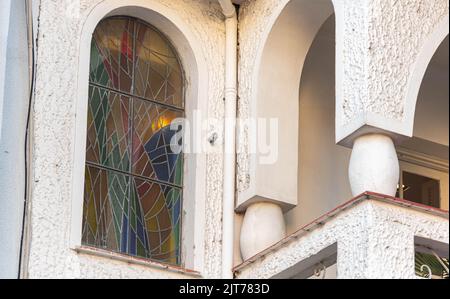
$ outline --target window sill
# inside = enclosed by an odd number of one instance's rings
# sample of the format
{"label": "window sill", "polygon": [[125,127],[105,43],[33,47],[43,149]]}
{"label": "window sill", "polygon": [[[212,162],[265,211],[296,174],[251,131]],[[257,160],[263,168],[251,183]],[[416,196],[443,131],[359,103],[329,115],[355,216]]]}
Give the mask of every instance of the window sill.
{"label": "window sill", "polygon": [[79,246],[73,250],[78,254],[83,254],[101,257],[106,258],[113,260],[123,262],[132,265],[137,265],[155,269],[164,270],[171,272],[188,276],[188,278],[202,278],[200,272],[179,267],[165,264],[149,260],[142,258],[134,257],[127,255],[113,252],[92,247],[86,246]]}

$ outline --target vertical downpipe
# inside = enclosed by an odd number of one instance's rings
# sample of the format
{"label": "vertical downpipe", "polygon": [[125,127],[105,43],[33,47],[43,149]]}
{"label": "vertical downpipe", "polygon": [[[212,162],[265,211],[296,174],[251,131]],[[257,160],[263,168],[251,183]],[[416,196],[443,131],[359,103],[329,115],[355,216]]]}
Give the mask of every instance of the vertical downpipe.
{"label": "vertical downpipe", "polygon": [[223,191],[223,218],[222,257],[222,279],[233,279],[233,272],[234,230],[235,187],[236,165],[236,128],[237,106],[237,46],[238,24],[236,9],[230,0],[218,0],[221,6],[226,19],[226,27],[225,82],[225,122],[224,145],[224,168]]}

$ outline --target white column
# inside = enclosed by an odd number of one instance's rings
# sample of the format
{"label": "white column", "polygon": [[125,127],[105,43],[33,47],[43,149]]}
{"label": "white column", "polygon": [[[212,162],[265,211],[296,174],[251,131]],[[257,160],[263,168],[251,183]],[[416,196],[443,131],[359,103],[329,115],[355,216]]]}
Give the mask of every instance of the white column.
{"label": "white column", "polygon": [[367,191],[379,193],[391,196],[395,196],[397,189],[400,175],[398,158],[393,141],[389,136],[381,134],[369,134],[359,137],[355,140],[349,168],[349,175],[350,183],[353,195],[356,196]]}
{"label": "white column", "polygon": [[247,208],[241,229],[240,240],[241,252],[243,260],[246,260],[250,258],[286,237],[286,226],[282,210],[280,206],[274,203],[266,202],[259,202],[252,204]]}
{"label": "white column", "polygon": [[[404,215],[410,212],[392,205],[387,213],[385,204],[373,201],[365,203],[361,206],[363,210],[353,215],[354,219],[358,225],[351,225],[347,232],[351,237],[341,238],[338,242],[338,256],[337,260],[338,270],[338,279],[415,279],[415,243],[414,239],[415,231],[418,227],[414,225],[421,221],[419,219],[415,223],[405,219]],[[419,225],[423,229],[423,233],[427,235],[425,226]],[[428,219],[428,215],[420,215],[419,218],[423,216]],[[407,220],[404,222],[400,219]],[[410,225],[405,225],[409,222]]]}

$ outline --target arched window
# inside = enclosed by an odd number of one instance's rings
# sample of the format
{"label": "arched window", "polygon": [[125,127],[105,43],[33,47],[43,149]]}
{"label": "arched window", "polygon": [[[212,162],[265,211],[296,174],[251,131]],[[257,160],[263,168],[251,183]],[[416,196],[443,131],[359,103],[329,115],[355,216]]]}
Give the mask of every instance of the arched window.
{"label": "arched window", "polygon": [[184,117],[184,77],[180,62],[173,48],[165,37],[153,27],[137,19],[126,17],[114,17],[103,20],[96,29],[93,35],[91,50],[85,178],[85,187],[82,234],[82,244],[129,255],[171,264],[180,264],[183,181],[183,155],[172,152],[170,143],[177,132],[169,128],[173,120]]}

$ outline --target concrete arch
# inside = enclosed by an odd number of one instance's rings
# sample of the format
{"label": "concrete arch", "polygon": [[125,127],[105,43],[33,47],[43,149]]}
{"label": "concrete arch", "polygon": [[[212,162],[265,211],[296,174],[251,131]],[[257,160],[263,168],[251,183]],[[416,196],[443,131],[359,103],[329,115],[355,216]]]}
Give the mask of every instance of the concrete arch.
{"label": "concrete arch", "polygon": [[429,36],[425,42],[418,56],[417,57],[408,80],[408,84],[406,96],[404,102],[404,115],[402,132],[406,135],[412,137],[413,135],[416,110],[418,98],[423,79],[430,63],[434,55],[442,43],[449,34],[449,16],[447,15],[436,27],[434,31]]}
{"label": "concrete arch", "polygon": [[[259,165],[261,155],[255,154],[254,147],[258,142],[255,134],[249,134],[249,142],[251,148],[250,163],[250,173],[251,181],[248,189],[238,195],[238,209],[243,211],[249,204],[262,199],[279,203],[287,210],[297,205],[298,149],[298,134],[288,134],[298,130],[299,108],[299,94],[302,72],[305,61],[312,44],[321,27],[334,12],[334,3],[330,0],[320,0],[316,1],[302,0],[284,0],[272,13],[261,37],[262,42],[255,52],[255,62],[251,80],[250,117],[254,119],[261,118],[279,118],[279,150],[277,163],[269,165]],[[278,105],[282,101],[284,105]]]}
{"label": "concrete arch", "polygon": [[[185,73],[186,81],[186,115],[187,119],[193,119],[194,110],[201,110],[204,117],[207,112],[208,88],[208,69],[201,44],[191,31],[190,27],[172,10],[155,0],[133,0],[124,2],[120,0],[104,0],[94,7],[87,13],[79,33],[80,39],[76,107],[76,122],[74,143],[72,201],[70,247],[77,250],[81,244],[81,227],[83,212],[84,179],[88,93],[90,54],[90,47],[92,35],[100,21],[110,16],[124,15],[138,18],[154,26],[168,38],[178,53]],[[185,176],[183,208],[184,212],[182,231],[183,239],[182,243],[183,267],[201,272],[203,271],[204,248],[204,230],[206,190],[206,154],[185,155],[185,171],[190,173]]]}

